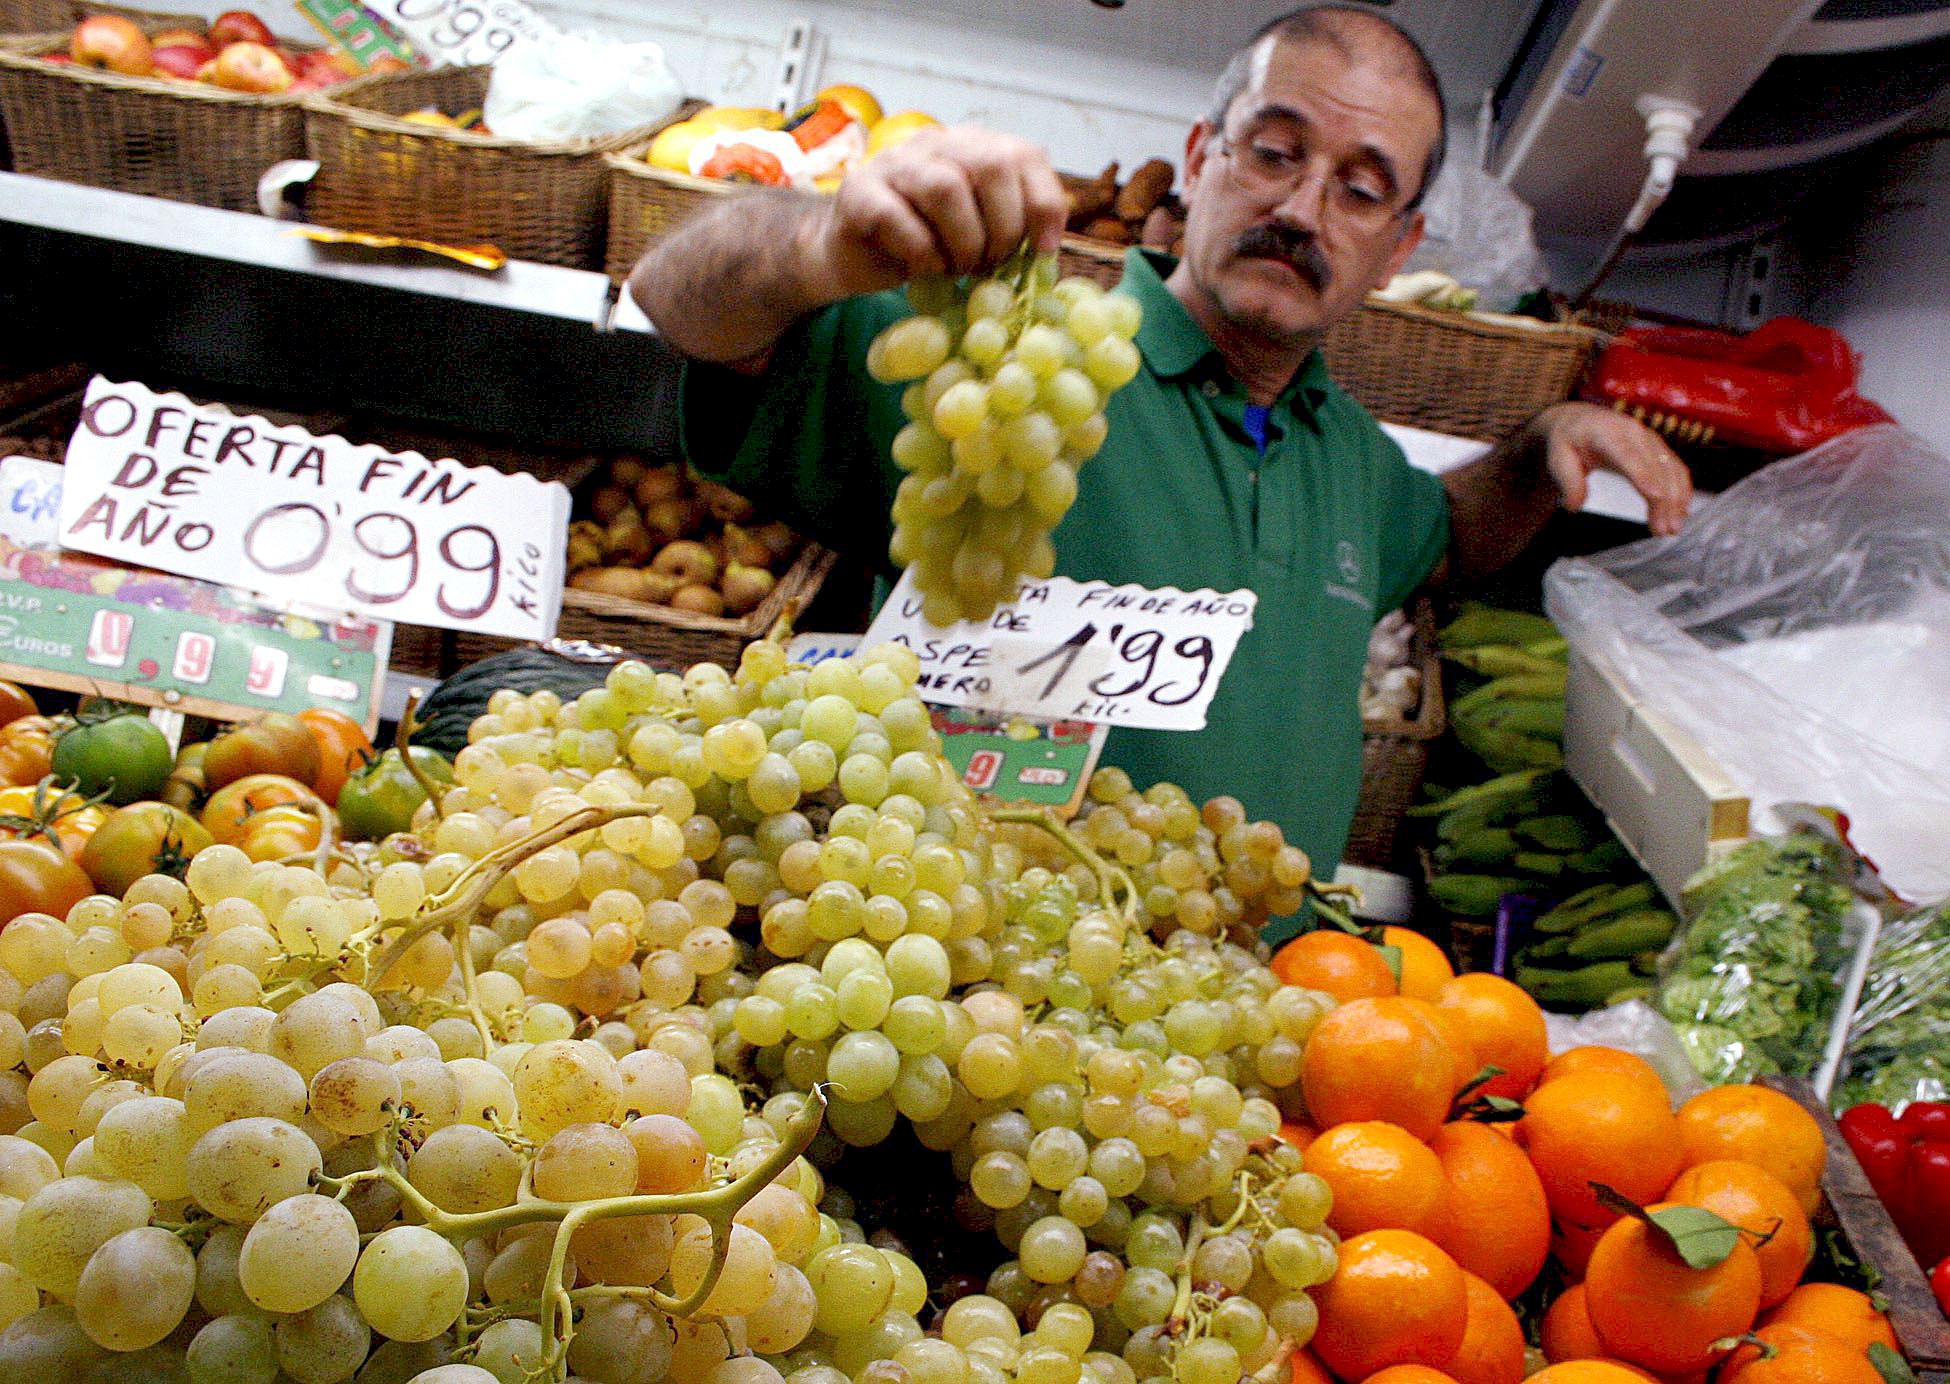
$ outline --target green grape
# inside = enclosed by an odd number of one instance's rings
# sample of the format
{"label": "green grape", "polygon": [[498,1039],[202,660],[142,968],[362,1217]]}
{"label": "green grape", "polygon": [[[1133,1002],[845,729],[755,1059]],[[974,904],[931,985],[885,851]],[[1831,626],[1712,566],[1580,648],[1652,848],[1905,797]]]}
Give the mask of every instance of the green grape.
{"label": "green grape", "polygon": [[891,325],[875,343],[881,349],[874,377],[884,382],[897,382],[925,378],[946,360],[951,348],[950,334],[946,325],[935,316],[921,315],[904,319]]}

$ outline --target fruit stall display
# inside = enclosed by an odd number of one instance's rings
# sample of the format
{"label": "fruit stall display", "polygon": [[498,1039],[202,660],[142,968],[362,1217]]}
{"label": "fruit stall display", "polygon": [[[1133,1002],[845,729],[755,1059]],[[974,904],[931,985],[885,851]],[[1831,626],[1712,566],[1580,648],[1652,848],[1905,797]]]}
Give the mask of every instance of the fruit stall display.
{"label": "fruit stall display", "polygon": [[255,211],[257,179],[273,162],[304,155],[300,101],[305,94],[333,87],[356,75],[334,51],[278,41],[256,13],[237,9],[209,21],[158,15],[137,20],[128,13],[88,14],[66,33],[0,38],[0,110],[17,172],[244,211]]}

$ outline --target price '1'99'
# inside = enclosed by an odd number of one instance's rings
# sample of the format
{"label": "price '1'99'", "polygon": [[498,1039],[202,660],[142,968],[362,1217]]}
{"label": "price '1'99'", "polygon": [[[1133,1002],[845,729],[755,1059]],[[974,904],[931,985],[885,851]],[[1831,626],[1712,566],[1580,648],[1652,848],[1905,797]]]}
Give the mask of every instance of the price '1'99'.
{"label": "price '1'99'", "polygon": [[[352,600],[365,606],[382,606],[405,599],[418,586],[422,565],[421,539],[413,520],[395,513],[380,511],[365,514],[351,525],[348,536],[364,556],[351,561],[342,582]],[[332,544],[333,522],[318,506],[306,502],[287,502],[261,512],[244,532],[243,547],[246,558],[264,573],[280,576],[297,576],[320,566]],[[456,620],[477,620],[492,608],[500,590],[501,549],[495,534],[483,525],[471,523],[450,528],[432,544],[432,550],[451,573],[470,580],[443,578],[433,592],[434,602],[445,615]],[[479,594],[475,604],[458,604],[464,596]]]}
{"label": "price '1'99'", "polygon": [[421,26],[427,41],[437,48],[459,49],[476,39],[497,56],[513,44],[518,36],[513,30],[491,24],[484,10],[463,0],[395,0],[394,10],[401,21]]}

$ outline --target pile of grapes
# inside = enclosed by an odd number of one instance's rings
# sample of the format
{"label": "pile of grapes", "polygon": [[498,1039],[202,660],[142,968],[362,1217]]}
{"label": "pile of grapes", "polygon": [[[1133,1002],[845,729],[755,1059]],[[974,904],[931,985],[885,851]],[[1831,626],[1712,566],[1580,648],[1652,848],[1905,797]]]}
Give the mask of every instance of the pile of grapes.
{"label": "pile of grapes", "polygon": [[998,604],[1012,600],[1021,577],[1050,577],[1056,555],[1048,537],[1077,495],[1077,468],[1097,453],[1108,433],[1103,403],[1137,374],[1142,359],[1133,341],[1142,319],[1138,300],[1080,277],[1057,279],[1056,258],[1024,252],[981,280],[925,280],[906,290],[916,313],[887,327],[870,346],[866,368],[882,383],[909,383],[901,402],[909,422],[893,440],[892,458],[906,474],[895,498],[890,556],[899,567],[913,567],[928,621],[942,628],[962,619],[986,619]]}
{"label": "pile of grapes", "polygon": [[[1137,793],[1118,770],[1099,773],[1075,826],[979,807],[946,767],[901,647],[803,669],[760,641],[734,673],[704,664],[679,677],[627,662],[578,699],[500,691],[411,833],[262,863],[225,844],[58,917],[25,913],[0,935],[0,1364],[21,1380],[479,1384],[576,1378],[599,1384],[1137,1384],[1227,1384],[1277,1364],[1314,1332],[1313,1287],[1336,1267],[1326,1187],[1277,1136],[1308,1036],[1332,1000],[1278,983],[1243,938],[1309,889],[1307,858],[1225,798],[1198,807],[1168,784]],[[944,1183],[953,1221],[926,1235],[862,1223],[842,1180],[879,1146],[904,1150],[895,1177]],[[922,1272],[949,1241],[986,1248],[952,1271]]]}

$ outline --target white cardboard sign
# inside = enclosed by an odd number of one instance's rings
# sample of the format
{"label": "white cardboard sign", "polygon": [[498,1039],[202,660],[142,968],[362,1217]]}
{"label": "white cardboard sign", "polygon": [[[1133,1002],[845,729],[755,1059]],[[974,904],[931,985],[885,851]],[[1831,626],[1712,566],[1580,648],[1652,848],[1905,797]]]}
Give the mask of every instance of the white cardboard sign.
{"label": "white cardboard sign", "polygon": [[569,493],[561,484],[311,433],[97,376],[88,386],[82,416],[68,447],[59,514],[59,541],[63,547],[253,591],[275,600],[351,610],[389,620],[535,640],[553,637],[560,609]]}
{"label": "white cardboard sign", "polygon": [[520,0],[362,0],[370,8],[406,34],[416,53],[425,57],[430,66],[491,64],[519,43],[536,41],[560,33],[559,28]]}
{"label": "white cardboard sign", "polygon": [[1208,707],[1241,636],[1251,627],[1257,594],[1249,590],[1222,593],[1075,581],[1061,577],[1021,582],[1016,600],[983,623],[964,622],[944,631],[924,622],[910,572],[903,575],[864,637],[865,646],[891,641],[914,647],[921,660],[920,697],[932,703],[1012,712],[1056,720],[1087,720],[1111,725],[1174,730],[1202,730]]}
{"label": "white cardboard sign", "polygon": [[19,455],[0,458],[0,535],[27,548],[56,545],[58,511],[62,489],[62,468],[59,464]]}

